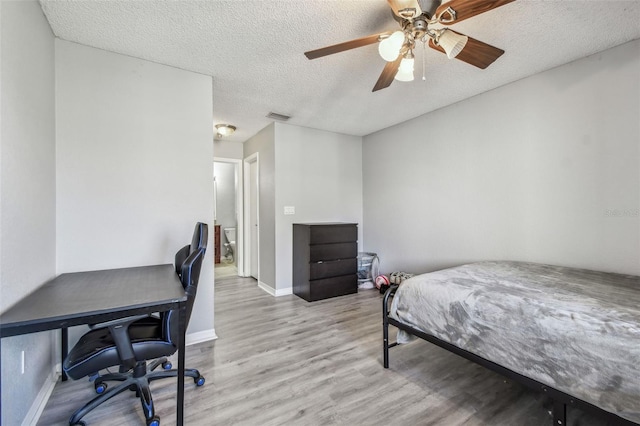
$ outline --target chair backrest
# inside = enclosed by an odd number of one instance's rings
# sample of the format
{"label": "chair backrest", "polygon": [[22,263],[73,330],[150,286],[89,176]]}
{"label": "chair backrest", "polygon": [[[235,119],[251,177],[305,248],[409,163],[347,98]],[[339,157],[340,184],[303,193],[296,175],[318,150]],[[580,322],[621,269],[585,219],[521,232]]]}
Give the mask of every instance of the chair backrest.
{"label": "chair backrest", "polygon": [[200,249],[206,249],[208,241],[208,225],[201,222],[197,222],[194,231],[190,247],[190,254],[194,252],[195,250]]}
{"label": "chair backrest", "polygon": [[[203,260],[207,248],[202,248],[191,253],[183,263],[181,267],[180,279],[185,291],[187,297],[186,318],[185,328],[189,322],[195,299]],[[163,315],[163,336],[165,340],[175,345],[180,331],[179,326],[179,311],[176,309],[168,312]]]}
{"label": "chair backrest", "polygon": [[181,274],[181,266],[188,256],[198,249],[206,249],[208,241],[208,225],[201,222],[197,222],[193,234],[191,244],[183,247],[176,253],[174,265],[176,272],[180,277]]}

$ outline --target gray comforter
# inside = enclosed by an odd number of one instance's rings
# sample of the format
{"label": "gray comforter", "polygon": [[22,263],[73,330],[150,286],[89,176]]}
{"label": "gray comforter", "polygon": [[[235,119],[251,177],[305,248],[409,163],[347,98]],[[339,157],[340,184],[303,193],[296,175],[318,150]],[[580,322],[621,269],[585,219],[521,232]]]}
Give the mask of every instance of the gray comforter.
{"label": "gray comforter", "polygon": [[[481,262],[416,276],[402,283],[392,302],[390,316],[404,323],[538,381],[640,424],[640,277],[521,262]],[[407,343],[409,335],[400,331],[397,342]]]}

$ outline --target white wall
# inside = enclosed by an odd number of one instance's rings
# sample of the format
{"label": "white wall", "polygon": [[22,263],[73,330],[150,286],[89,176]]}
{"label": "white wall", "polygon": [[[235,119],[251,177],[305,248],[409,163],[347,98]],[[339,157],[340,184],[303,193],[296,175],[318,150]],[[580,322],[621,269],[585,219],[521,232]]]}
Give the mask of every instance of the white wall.
{"label": "white wall", "polygon": [[[38,3],[34,1],[6,2],[0,3],[0,42],[1,46],[0,87],[0,164],[0,313],[55,276],[55,135],[54,70],[54,37]],[[2,339],[1,348],[2,367],[1,398],[2,411],[0,424],[17,425],[23,421],[38,393],[52,374],[52,332],[47,332]],[[25,374],[20,374],[20,357],[23,349],[25,353]]]}
{"label": "white wall", "polygon": [[514,259],[634,274],[640,274],[640,91],[640,41],[636,41],[519,81],[365,137],[363,145],[365,250],[379,252],[383,271],[400,270],[420,272],[482,259]]}
{"label": "white wall", "polygon": [[[210,77],[56,39],[57,131],[57,273],[173,262],[175,252],[190,241],[195,221],[210,223],[210,237],[213,237],[213,206],[212,81]],[[197,297],[188,332],[201,332],[213,329],[213,249],[209,249],[204,262]]]}
{"label": "white wall", "polygon": [[271,124],[263,129],[243,144],[245,158],[257,152],[259,160],[259,262],[260,280],[262,284],[272,288],[276,288],[275,264],[276,260],[275,251],[275,182],[276,178],[275,161],[275,125]]}
{"label": "white wall", "polygon": [[[276,151],[276,190],[275,205],[276,235],[276,290],[290,290],[292,286],[292,224],[310,222],[349,222],[358,224],[360,247],[362,242],[362,138],[279,123],[276,123],[275,131]],[[284,206],[295,206],[295,215],[284,215]]]}
{"label": "white wall", "polygon": [[244,148],[242,143],[226,141],[222,140],[214,140],[214,153],[215,157],[225,158],[230,159],[243,159],[243,152]]}

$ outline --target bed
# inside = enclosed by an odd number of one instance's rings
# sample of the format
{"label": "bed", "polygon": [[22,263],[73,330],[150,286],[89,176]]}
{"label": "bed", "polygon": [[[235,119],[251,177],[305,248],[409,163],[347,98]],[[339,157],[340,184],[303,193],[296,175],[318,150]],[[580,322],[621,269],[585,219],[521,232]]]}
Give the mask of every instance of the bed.
{"label": "bed", "polygon": [[[570,404],[589,410],[605,412],[615,424],[631,425],[640,423],[640,277],[523,262],[479,262],[416,276],[388,290],[383,299],[384,368],[389,368],[389,348],[420,337],[530,387],[547,393],[554,400],[553,425],[566,425],[566,406]],[[389,342],[389,324],[398,328],[397,343]]]}

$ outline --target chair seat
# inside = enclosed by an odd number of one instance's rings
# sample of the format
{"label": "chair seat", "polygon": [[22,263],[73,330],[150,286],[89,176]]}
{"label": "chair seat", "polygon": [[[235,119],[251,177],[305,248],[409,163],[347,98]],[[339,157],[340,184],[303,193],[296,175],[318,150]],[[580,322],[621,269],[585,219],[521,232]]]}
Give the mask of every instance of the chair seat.
{"label": "chair seat", "polygon": [[[87,332],[71,350],[65,360],[63,367],[68,376],[75,380],[95,373],[104,368],[121,365],[121,361],[118,355],[115,343],[107,327]],[[143,361],[168,356],[176,352],[177,347],[163,339],[161,321],[144,321],[132,324],[129,328],[129,332],[136,361]]]}

